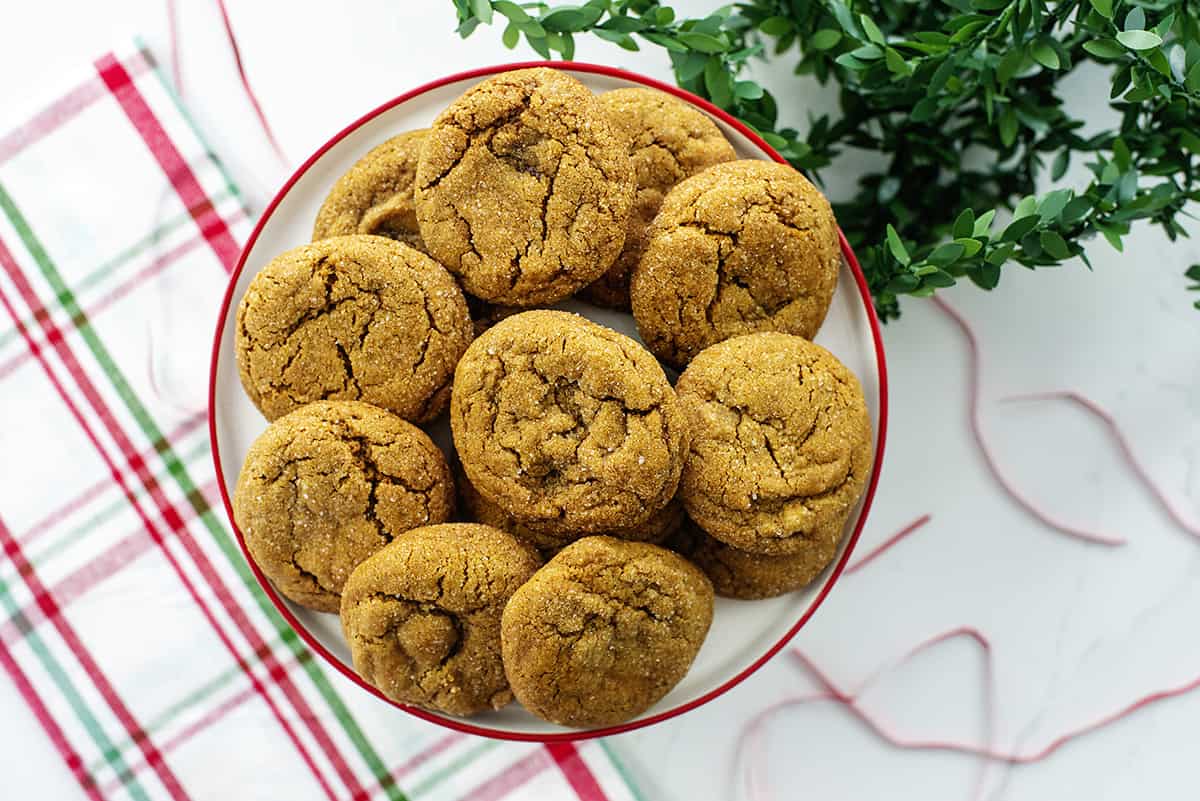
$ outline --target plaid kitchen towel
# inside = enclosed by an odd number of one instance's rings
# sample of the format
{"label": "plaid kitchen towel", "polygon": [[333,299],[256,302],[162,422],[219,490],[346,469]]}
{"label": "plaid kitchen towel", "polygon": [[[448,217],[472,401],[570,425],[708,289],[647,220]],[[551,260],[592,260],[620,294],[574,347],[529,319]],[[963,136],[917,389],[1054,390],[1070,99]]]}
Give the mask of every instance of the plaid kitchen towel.
{"label": "plaid kitchen towel", "polygon": [[[633,799],[639,797],[606,744],[506,744],[454,733],[414,719],[370,697],[315,659],[255,586],[217,501],[205,422],[208,352],[219,300],[250,223],[235,188],[193,129],[145,50],[132,46],[99,59],[48,104],[0,131],[0,519],[0,665],[63,761],[44,769],[71,771],[81,796],[96,799],[393,799]],[[10,756],[25,735],[9,722],[3,736]],[[6,784],[4,797],[34,797],[40,788]]]}

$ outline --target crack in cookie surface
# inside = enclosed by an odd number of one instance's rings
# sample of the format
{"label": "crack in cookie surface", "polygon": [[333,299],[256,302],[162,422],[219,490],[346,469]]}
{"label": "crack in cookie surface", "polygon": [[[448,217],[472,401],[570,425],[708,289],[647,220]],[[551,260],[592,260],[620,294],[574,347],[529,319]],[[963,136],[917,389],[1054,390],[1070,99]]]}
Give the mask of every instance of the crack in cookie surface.
{"label": "crack in cookie surface", "polygon": [[235,519],[257,564],[283,594],[304,605],[324,611],[335,611],[343,584],[356,565],[397,536],[414,527],[445,521],[453,514],[453,482],[441,451],[418,429],[384,410],[360,402],[317,402],[273,423],[252,445],[240,475],[234,497]]}
{"label": "crack in cookie surface", "polygon": [[601,94],[598,99],[618,135],[627,143],[636,183],[635,196],[627,225],[624,247],[612,266],[581,293],[585,299],[600,305],[621,309],[629,308],[629,277],[644,251],[649,228],[667,192],[680,181],[710,166],[735,159],[736,153],[714,122],[697,109],[665,93],[645,88],[624,88]]}
{"label": "crack in cookie surface", "polygon": [[677,397],[656,360],[632,340],[570,313],[537,310],[507,318],[481,336],[467,351],[456,372],[451,404],[451,425],[463,468],[478,493],[520,522],[546,533],[567,537],[638,526],[673,498],[687,444],[686,428]]}
{"label": "crack in cookie surface", "polygon": [[541,563],[534,551],[508,534],[487,526],[455,523],[414,529],[375,554],[356,569],[346,586],[341,609],[343,630],[351,647],[354,664],[362,676],[392,699],[460,715],[501,707],[511,699],[500,655],[500,618],[503,607],[516,589],[533,575]]}
{"label": "crack in cookie surface", "polygon": [[469,293],[495,303],[525,306],[553,302],[574,292],[601,274],[619,254],[633,194],[633,178],[626,151],[611,129],[594,97],[576,79],[551,69],[537,68],[505,73],[476,85],[447,108],[433,124],[418,168],[415,197],[422,235],[431,254],[458,275]]}
{"label": "crack in cookie surface", "polygon": [[858,380],[829,351],[798,337],[771,332],[731,338],[700,353],[676,384],[692,430],[691,448],[679,492],[690,517],[712,536],[736,548],[762,554],[789,554],[815,547],[826,550],[840,539],[843,525],[864,487],[872,455],[870,419]]}
{"label": "crack in cookie surface", "polygon": [[512,688],[518,699],[531,711],[552,722],[574,726],[612,725],[638,715],[666,694],[686,672],[705,637],[712,618],[713,595],[710,583],[696,567],[669,551],[643,543],[626,542],[606,537],[588,537],[566,547],[516,593],[505,609],[502,625],[503,657]]}
{"label": "crack in cookie surface", "polygon": [[307,402],[317,400],[366,400],[417,422],[426,421],[444,409],[444,389],[474,332],[463,294],[449,273],[423,254],[382,237],[353,235],[327,239],[283,253],[256,275],[239,306],[237,348],[239,371],[248,394],[268,419],[274,419]]}
{"label": "crack in cookie surface", "polygon": [[425,248],[420,236],[413,198],[413,190],[420,150],[427,132],[423,129],[401,133],[374,147],[337,180],[324,201],[314,223],[312,239],[316,240],[348,234],[367,234],[383,236],[403,243],[423,252]]}
{"label": "crack in cookie surface", "polygon": [[656,355],[674,365],[683,366],[702,349],[731,336],[771,330],[812,338],[822,323],[836,287],[840,256],[836,223],[828,202],[804,177],[787,166],[758,160],[721,163],[681,182],[667,195],[649,232],[647,245],[631,281],[631,303],[641,336]]}

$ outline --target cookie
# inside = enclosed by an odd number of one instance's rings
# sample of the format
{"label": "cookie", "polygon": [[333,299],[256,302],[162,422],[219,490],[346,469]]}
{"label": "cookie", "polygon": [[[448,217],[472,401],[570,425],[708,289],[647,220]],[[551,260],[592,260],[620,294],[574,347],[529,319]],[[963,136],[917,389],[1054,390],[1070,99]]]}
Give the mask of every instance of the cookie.
{"label": "cookie", "polygon": [[738,599],[751,600],[771,598],[801,589],[809,585],[828,565],[837,553],[838,541],[827,539],[806,541],[802,549],[794,553],[775,555],[756,554],[734,548],[710,536],[687,519],[667,541],[667,546],[684,556],[703,571],[712,583],[717,595]]}
{"label": "cookie", "polygon": [[659,363],[635,341],[576,315],[559,311],[537,310],[508,317],[480,336],[465,353],[455,373],[450,415],[453,438],[464,471],[479,494],[525,524],[550,534],[577,535],[638,526],[674,497],[687,447],[685,420],[678,400]]}
{"label": "cookie", "polygon": [[631,278],[631,306],[641,336],[652,352],[671,365],[684,366],[705,347],[733,336],[763,331],[777,331],[812,339],[824,319],[836,287],[840,261],[838,229],[829,203],[809,181],[789,166],[766,161],[744,160],[715,165],[679,183],[665,198],[651,228],[644,253]]}
{"label": "cookie", "polygon": [[629,275],[640,259],[646,243],[648,229],[668,190],[685,178],[715,164],[734,160],[737,154],[712,120],[696,108],[664,92],[646,88],[632,87],[610,91],[597,96],[616,132],[627,142],[636,182],[634,201],[627,226],[623,251],[606,273],[583,290],[581,296],[590,302],[618,309],[629,309]]}
{"label": "cookie", "polygon": [[474,335],[464,296],[451,275],[432,259],[405,245],[378,236],[352,235],[326,239],[287,251],[274,259],[253,278],[237,312],[236,352],[242,383],[251,400],[270,421],[315,400],[362,400],[378,405],[416,423],[434,418],[445,408],[455,365]]}
{"label": "cookie", "polygon": [[507,533],[482,525],[455,523],[418,528],[404,534],[358,566],[346,584],[341,603],[341,622],[357,673],[392,700],[456,715],[468,715],[488,709],[499,709],[512,700],[501,659],[500,638],[501,613],[512,594],[534,574],[541,562],[533,551]]}
{"label": "cookie", "polygon": [[421,234],[429,253],[461,278],[466,292],[496,304],[520,306],[547,304],[570,295],[600,276],[620,253],[635,186],[628,154],[593,95],[577,79],[551,68],[532,68],[503,73],[476,85],[451,104],[432,124],[418,165],[415,199]]}
{"label": "cookie", "polygon": [[797,554],[812,548],[831,548],[840,539],[845,521],[863,489],[872,463],[871,422],[858,379],[827,350],[800,337],[771,332],[736,337],[708,348],[695,358],[675,384],[692,432],[691,448],[681,480],[680,494],[688,515],[709,535],[738,549],[768,555]]}
{"label": "cookie", "polygon": [[298,604],[321,611],[336,612],[343,586],[354,567],[408,529],[450,519],[454,510],[453,482],[443,454],[424,432],[389,412],[359,401],[315,402],[275,421],[257,438],[249,450],[237,482],[233,502],[235,521],[256,564],[282,594]]}
{"label": "cookie", "polygon": [[413,189],[420,150],[426,134],[426,130],[414,130],[395,136],[372,149],[339,178],[324,201],[315,220],[312,235],[314,241],[334,236],[353,234],[369,234],[387,237],[424,251],[413,202]]}
{"label": "cookie", "polygon": [[[519,539],[533,546],[544,556],[551,555],[575,540],[577,536],[547,533],[520,522],[498,505],[482,497],[461,470],[456,471],[455,482],[459,495],[459,509],[464,519],[489,525],[511,533]],[[676,498],[672,498],[666,505],[639,525],[614,529],[603,534],[619,539],[655,543],[661,543],[677,531],[683,521],[682,503]]]}
{"label": "cookie", "polygon": [[504,666],[514,695],[530,712],[554,723],[576,727],[592,727],[618,724],[639,715],[663,697],[684,677],[702,644],[713,618],[713,587],[700,570],[675,553],[653,545],[623,541],[607,537],[587,537],[564,548],[514,594],[503,612],[501,631]]}

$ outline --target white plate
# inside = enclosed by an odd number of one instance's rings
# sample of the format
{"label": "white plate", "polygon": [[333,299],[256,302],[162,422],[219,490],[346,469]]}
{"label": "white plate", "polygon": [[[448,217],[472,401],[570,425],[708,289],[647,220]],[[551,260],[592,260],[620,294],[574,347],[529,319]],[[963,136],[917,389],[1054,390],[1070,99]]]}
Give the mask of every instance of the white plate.
{"label": "white plate", "polygon": [[[781,648],[812,614],[833,585],[857,539],[874,492],[886,429],[886,373],[877,323],[864,282],[851,251],[843,240],[843,263],[838,288],[817,341],[837,355],[861,380],[877,437],[876,460],[866,492],[848,521],[841,551],[833,566],[808,588],[776,599],[748,602],[718,598],[712,628],[689,674],[662,700],[641,717],[621,726],[601,730],[573,731],[545,723],[516,705],[463,720],[407,707],[399,708],[439,724],[491,737],[548,741],[610,734],[660,721],[702,704],[741,681]],[[302,165],[268,206],[246,246],[223,303],[214,344],[210,380],[210,430],[219,485],[232,526],[229,495],[249,446],[267,424],[240,387],[234,355],[234,309],[255,273],[280,252],[309,241],[312,224],[320,204],[334,181],[371,147],[400,132],[428,126],[442,109],[483,76],[530,64],[500,66],[449,77],[420,88],[387,103],[346,128]],[[546,65],[569,71],[595,92],[642,84],[668,91],[697,106],[716,121],[741,158],[780,159],[747,128],[703,100],[644,77],[604,67],[559,63]],[[251,563],[256,576],[275,605],[314,650],[365,689],[381,697],[354,674],[337,617],[305,609],[281,598]],[[562,305],[636,338],[637,332],[631,317],[572,301]],[[450,447],[446,425],[431,433],[443,447]]]}

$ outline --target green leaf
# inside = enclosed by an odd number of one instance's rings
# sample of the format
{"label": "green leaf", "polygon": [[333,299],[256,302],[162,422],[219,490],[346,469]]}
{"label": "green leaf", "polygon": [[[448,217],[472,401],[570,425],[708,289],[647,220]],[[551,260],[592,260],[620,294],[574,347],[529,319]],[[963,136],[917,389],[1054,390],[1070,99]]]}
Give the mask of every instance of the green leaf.
{"label": "green leaf", "polygon": [[709,96],[715,105],[727,109],[732,103],[733,97],[732,93],[731,78],[721,59],[712,55],[708,60],[704,73],[704,83]]}
{"label": "green leaf", "polygon": [[564,7],[552,10],[540,18],[540,22],[546,30],[559,33],[570,32],[578,32],[584,30],[599,20],[603,13],[600,8],[585,6],[580,8]]}
{"label": "green leaf", "polygon": [[1007,148],[1012,146],[1015,141],[1018,128],[1018,121],[1016,116],[1011,107],[1006,107],[1000,118],[998,130],[1002,144]]}
{"label": "green leaf", "polygon": [[1123,27],[1125,31],[1144,29],[1146,20],[1144,10],[1140,7],[1135,5],[1128,13],[1125,19]]}
{"label": "green leaf", "polygon": [[1081,196],[1074,199],[1069,202],[1061,213],[1060,218],[1064,225],[1072,225],[1085,217],[1092,209],[1093,205],[1091,200],[1086,197]]}
{"label": "green leaf", "polygon": [[976,239],[963,237],[954,239],[955,243],[961,245],[964,249],[963,257],[968,258],[972,257],[978,253],[983,247],[982,243]]}
{"label": "green leaf", "polygon": [[1113,9],[1112,0],[1091,0],[1092,7],[1102,16],[1110,20],[1113,18]]}
{"label": "green leaf", "polygon": [[493,9],[503,15],[514,23],[522,23],[530,21],[532,18],[527,14],[525,10],[515,3],[508,0],[497,0],[491,4]]}
{"label": "green leaf", "polygon": [[1200,93],[1200,60],[1188,71],[1185,81],[1185,85],[1191,92]]}
{"label": "green leaf", "polygon": [[893,73],[902,76],[908,76],[912,74],[913,69],[895,49],[888,47],[885,51],[885,59],[888,69]]}
{"label": "green leaf", "polygon": [[910,292],[920,284],[920,280],[917,276],[906,273],[902,273],[892,278],[887,285],[887,289],[892,292],[899,293],[906,293]]}
{"label": "green leaf", "polygon": [[721,38],[706,33],[691,31],[685,31],[677,35],[678,41],[684,45],[703,53],[720,53],[728,49],[728,42]]}
{"label": "green leaf", "polygon": [[844,32],[857,39],[864,38],[855,21],[853,15],[843,0],[828,0],[827,4],[831,13],[839,24]]}
{"label": "green leaf", "polygon": [[1019,240],[1032,231],[1039,225],[1041,221],[1040,217],[1031,215],[1014,220],[1005,230],[1001,239],[1006,242],[1014,242]]}
{"label": "green leaf", "polygon": [[1052,165],[1051,174],[1051,178],[1054,182],[1060,180],[1065,174],[1069,166],[1070,158],[1070,149],[1063,149],[1056,157]]}
{"label": "green leaf", "polygon": [[1021,199],[1015,207],[1013,214],[1013,220],[1018,219],[1032,215],[1036,211],[1038,202],[1036,196],[1030,195]]}
{"label": "green leaf", "polygon": [[1158,35],[1152,32],[1144,30],[1126,30],[1117,34],[1117,40],[1126,47],[1133,50],[1142,51],[1154,48],[1162,44],[1162,38]]}
{"label": "green leaf", "polygon": [[859,17],[864,31],[869,41],[881,45],[885,44],[885,37],[879,28],[872,19],[865,14],[860,14]]}
{"label": "green leaf", "polygon": [[[956,282],[955,278],[943,271],[939,270],[923,277],[923,285],[928,287],[945,288],[952,287]],[[962,246],[954,246],[961,248]]]}
{"label": "green leaf", "polygon": [[940,245],[934,249],[927,259],[931,263],[940,266],[945,266],[951,264],[964,254],[965,249],[962,245],[955,242],[948,242]]}
{"label": "green leaf", "polygon": [[688,46],[672,36],[654,31],[641,31],[637,34],[646,40],[663,47],[670,51],[674,52],[685,53],[689,51]]}
{"label": "green leaf", "polygon": [[773,36],[780,36],[792,30],[794,26],[791,20],[786,17],[780,16],[773,16],[765,19],[759,24],[759,30],[768,35]]}
{"label": "green leaf", "polygon": [[1056,219],[1072,198],[1073,192],[1069,189],[1061,189],[1049,193],[1038,203],[1037,212],[1041,219],[1046,221]]}
{"label": "green leaf", "polygon": [[1126,51],[1116,40],[1107,38],[1088,41],[1083,44],[1083,49],[1089,53],[1099,58],[1106,59],[1114,59],[1122,57],[1126,54]]}
{"label": "green leaf", "polygon": [[1024,63],[1025,55],[1024,51],[1020,48],[1013,48],[1006,53],[997,66],[996,71],[997,80],[1003,85],[1008,83],[1014,75],[1016,75]]}
{"label": "green leaf", "polygon": [[689,53],[683,58],[682,63],[677,65],[676,70],[678,76],[680,80],[685,82],[690,81],[704,73],[709,58],[699,53]]}
{"label": "green leaf", "polygon": [[1044,251],[1053,257],[1060,260],[1069,258],[1071,254],[1070,250],[1066,242],[1061,235],[1054,231],[1048,230],[1040,232],[1040,243]]}
{"label": "green leaf", "polygon": [[669,26],[675,19],[675,13],[673,9],[669,7],[659,7],[655,12],[655,23],[659,26]]}
{"label": "green leaf", "polygon": [[627,16],[619,15],[611,17],[599,26],[597,30],[604,30],[613,31],[621,33],[630,33],[642,30],[646,27],[646,23],[639,19]]}
{"label": "green leaf", "polygon": [[1200,155],[1200,136],[1190,131],[1181,129],[1176,132],[1180,139],[1180,144],[1186,149],[1190,151],[1194,154]]}
{"label": "green leaf", "polygon": [[989,290],[993,289],[997,286],[999,281],[1001,268],[999,264],[993,264],[985,261],[977,270],[970,271],[969,275],[971,279],[976,285],[985,290]]}
{"label": "green leaf", "polygon": [[1123,245],[1120,233],[1108,227],[1100,227],[1101,233],[1114,249],[1119,252],[1123,252]]}
{"label": "green leaf", "polygon": [[857,48],[849,53],[856,58],[864,61],[877,59],[884,56],[884,51],[876,45],[872,44],[868,44]]}
{"label": "green leaf", "polygon": [[756,100],[762,98],[764,93],[763,87],[753,81],[747,80],[739,81],[734,84],[734,96],[740,99],[749,100]]}
{"label": "green leaf", "polygon": [[482,24],[491,24],[493,20],[493,9],[490,0],[471,0],[471,7],[475,15]]}
{"label": "green leaf", "polygon": [[1000,246],[986,256],[985,261],[990,264],[998,265],[1002,265],[1010,259],[1016,248],[1015,244],[1010,243]]}
{"label": "green leaf", "polygon": [[977,237],[982,237],[988,234],[992,222],[996,213],[992,208],[977,218],[973,227],[972,236]]}
{"label": "green leaf", "polygon": [[613,31],[601,29],[597,29],[593,32],[600,38],[615,43],[624,49],[632,51],[637,51],[640,49],[638,45],[629,34]]}
{"label": "green leaf", "polygon": [[953,225],[953,236],[958,238],[971,237],[974,231],[975,217],[973,208],[967,207],[957,217]]}
{"label": "green leaf", "polygon": [[1043,66],[1052,70],[1057,70],[1060,66],[1060,62],[1058,54],[1050,44],[1045,40],[1039,40],[1032,45],[1031,54],[1034,59]]}
{"label": "green leaf", "polygon": [[911,258],[902,241],[892,225],[889,223],[886,227],[886,237],[889,248],[892,254],[900,264],[907,266],[911,263]]}
{"label": "green leaf", "polygon": [[525,33],[528,44],[544,59],[548,59],[552,58],[549,46],[548,41],[546,36],[535,36],[526,31]]}
{"label": "green leaf", "polygon": [[839,31],[831,29],[824,29],[816,31],[809,40],[809,46],[819,51],[823,51],[831,49],[841,41],[842,35]]}
{"label": "green leaf", "polygon": [[519,41],[520,36],[520,32],[516,26],[511,23],[505,27],[502,36],[502,42],[506,48],[511,49],[515,48]]}

